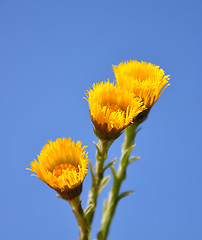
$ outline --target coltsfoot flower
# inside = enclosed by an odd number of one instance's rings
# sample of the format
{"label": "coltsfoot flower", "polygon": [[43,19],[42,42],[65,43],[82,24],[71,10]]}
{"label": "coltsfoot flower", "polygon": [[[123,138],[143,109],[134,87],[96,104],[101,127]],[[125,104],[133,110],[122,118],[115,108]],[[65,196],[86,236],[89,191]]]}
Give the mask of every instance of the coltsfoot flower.
{"label": "coltsfoot flower", "polygon": [[99,139],[106,140],[112,140],[117,138],[126,127],[132,123],[134,118],[141,112],[146,109],[143,103],[141,98],[137,98],[133,93],[127,90],[122,90],[121,88],[117,88],[114,83],[106,82],[102,82],[98,84],[94,84],[92,89],[87,92],[87,100],[89,104],[90,117],[94,125],[94,130]]}
{"label": "coltsfoot flower", "polygon": [[168,84],[169,79],[169,75],[165,76],[163,69],[159,69],[159,66],[156,66],[150,63],[144,62],[139,62],[135,60],[131,60],[120,64],[117,66],[113,66],[113,68],[117,84],[117,86],[123,89],[132,91],[135,95],[143,99],[145,106],[149,109],[151,108],[160,96],[161,94],[170,84]]}
{"label": "coltsfoot flower", "polygon": [[79,141],[76,143],[70,139],[62,138],[64,139],[58,138],[55,142],[49,141],[49,143],[44,146],[41,152],[38,156],[38,160],[39,161],[35,160],[30,164],[31,166],[30,170],[36,173],[36,177],[37,176],[50,187],[57,191],[62,198],[66,200],[70,200],[80,195],[82,188],[82,183],[86,175],[87,171],[87,167],[88,157],[86,151],[85,153],[86,146],[82,147],[82,143]]}

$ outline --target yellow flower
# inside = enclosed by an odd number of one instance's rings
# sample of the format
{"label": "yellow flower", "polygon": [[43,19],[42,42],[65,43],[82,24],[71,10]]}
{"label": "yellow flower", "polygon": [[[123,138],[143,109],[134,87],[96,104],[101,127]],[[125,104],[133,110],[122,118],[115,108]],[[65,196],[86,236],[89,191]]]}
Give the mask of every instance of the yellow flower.
{"label": "yellow flower", "polygon": [[135,60],[131,60],[120,64],[117,66],[113,66],[114,71],[118,87],[132,91],[135,95],[143,99],[145,105],[148,108],[152,107],[157,100],[161,94],[170,84],[168,84],[169,76],[164,76],[164,72],[163,69],[159,69],[159,66],[156,66],[150,63],[144,62],[139,62]]}
{"label": "yellow flower", "polygon": [[97,136],[101,139],[108,140],[112,139],[116,139],[127,126],[132,123],[134,118],[141,112],[147,108],[143,104],[142,100],[140,98],[136,98],[132,92],[126,91],[121,90],[123,89],[118,88],[108,81],[109,82],[102,82],[98,84],[94,84],[92,89],[87,92],[87,100],[89,104],[90,117],[95,127],[94,129]]}
{"label": "yellow flower", "polygon": [[31,169],[27,169],[36,173],[39,178],[43,181],[50,187],[57,191],[64,200],[69,200],[80,195],[82,187],[82,183],[86,175],[87,169],[87,165],[88,157],[86,151],[85,153],[86,146],[82,147],[82,143],[79,141],[75,144],[74,140],[71,143],[71,138],[68,139],[64,138],[63,139],[59,138],[55,142],[49,141],[49,143],[44,146],[41,152],[38,156],[38,161],[34,160],[31,164]]}

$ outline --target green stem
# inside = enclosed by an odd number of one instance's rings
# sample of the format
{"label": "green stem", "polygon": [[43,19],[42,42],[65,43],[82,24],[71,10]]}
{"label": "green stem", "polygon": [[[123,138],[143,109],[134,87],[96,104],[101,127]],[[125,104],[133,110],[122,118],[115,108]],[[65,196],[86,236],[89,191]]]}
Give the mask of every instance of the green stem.
{"label": "green stem", "polygon": [[101,224],[100,231],[97,236],[97,240],[106,240],[108,235],[110,226],[116,209],[118,203],[120,199],[119,198],[120,189],[123,181],[125,180],[126,173],[126,169],[128,165],[130,151],[129,150],[134,144],[134,140],[136,135],[136,131],[137,127],[140,124],[136,123],[138,124],[132,124],[128,127],[126,128],[125,133],[125,139],[122,148],[122,155],[119,166],[118,172],[114,176],[114,180],[112,188],[109,194],[109,196],[105,207],[103,210],[103,215]]}
{"label": "green stem", "polygon": [[92,184],[91,189],[89,193],[89,198],[87,208],[90,206],[91,206],[90,211],[88,212],[86,217],[88,221],[88,225],[89,223],[90,227],[94,216],[95,208],[96,208],[97,200],[99,192],[100,184],[103,178],[104,174],[104,169],[103,171],[104,165],[104,163],[107,158],[107,156],[108,150],[111,145],[114,142],[112,141],[106,140],[102,140],[98,139],[97,150],[96,155],[96,159],[95,172],[92,180]]}
{"label": "green stem", "polygon": [[84,216],[84,213],[81,204],[80,196],[77,197],[71,200],[69,200],[69,205],[70,203],[73,212],[77,220],[78,225],[80,230],[80,233],[79,240],[88,240],[89,238],[89,226]]}

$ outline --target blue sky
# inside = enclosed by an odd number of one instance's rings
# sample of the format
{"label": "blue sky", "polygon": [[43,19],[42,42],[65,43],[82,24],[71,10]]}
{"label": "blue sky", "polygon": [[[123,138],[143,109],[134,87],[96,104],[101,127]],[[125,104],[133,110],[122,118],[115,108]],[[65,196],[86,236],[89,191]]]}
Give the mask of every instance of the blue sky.
{"label": "blue sky", "polygon": [[[96,141],[89,116],[87,101],[82,98],[93,83],[108,80],[114,81],[112,66],[131,59],[142,60],[161,66],[170,78],[171,85],[163,94],[153,108],[146,122],[142,124],[142,129],[137,136],[135,149],[132,154],[141,155],[141,160],[131,165],[127,172],[127,179],[123,186],[122,191],[134,189],[135,193],[120,202],[110,232],[109,239],[163,240],[197,240],[202,239],[202,191],[201,182],[202,178],[201,125],[202,116],[201,109],[201,87],[202,51],[201,47],[202,35],[201,29],[202,15],[202,1],[151,1],[147,0],[141,1],[70,1],[66,0],[56,1],[49,0],[33,1],[11,1],[0,0],[0,74],[1,88],[0,99],[1,119],[0,158],[1,170],[0,227],[1,239],[9,240],[62,239],[77,239],[78,233],[75,219],[68,204],[64,201],[54,198],[55,192],[25,170],[49,139],[55,140],[60,137],[70,137],[75,140],[80,140],[87,145],[90,159],[94,162],[95,147],[91,142]],[[110,184],[100,197],[98,208],[93,226],[93,237],[95,237],[100,223],[102,200],[107,197]],[[109,153],[109,160],[120,156],[120,149],[123,139],[123,135],[112,146]],[[82,197],[85,206],[91,181],[89,173],[84,182]]]}

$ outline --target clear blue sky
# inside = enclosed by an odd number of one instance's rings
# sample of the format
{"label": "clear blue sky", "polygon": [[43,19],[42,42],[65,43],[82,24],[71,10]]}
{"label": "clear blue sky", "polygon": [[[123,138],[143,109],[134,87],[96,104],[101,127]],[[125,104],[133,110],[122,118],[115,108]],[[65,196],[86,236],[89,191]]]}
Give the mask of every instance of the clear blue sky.
{"label": "clear blue sky", "polygon": [[[123,1],[72,1],[66,0],[16,1],[0,0],[0,104],[1,114],[0,121],[1,133],[0,144],[1,186],[0,209],[0,238],[6,240],[77,239],[78,233],[75,219],[68,204],[64,201],[54,198],[56,193],[35,177],[31,177],[31,172],[25,170],[48,140],[60,137],[71,137],[75,140],[81,140],[88,148],[90,158],[94,162],[95,148],[92,142],[96,141],[89,116],[88,105],[84,98],[86,89],[90,88],[93,83],[108,80],[114,80],[112,66],[126,60],[134,59],[147,61],[160,66],[171,76],[171,85],[163,94],[152,110],[137,137],[134,154],[141,156],[141,160],[133,164],[127,172],[127,179],[121,191],[134,189],[135,193],[120,202],[109,236],[110,240],[124,239],[137,240],[180,240],[202,240],[202,177],[201,124],[202,120],[201,105],[202,34],[201,30],[202,16],[202,1],[152,1],[148,0],[138,1],[127,0]],[[95,237],[99,227],[102,203],[103,198],[107,198],[107,188],[100,198],[98,211],[95,218],[93,236]],[[123,136],[110,148],[109,159],[120,156],[120,148]],[[85,206],[90,183],[90,173],[84,181],[82,197]]]}

